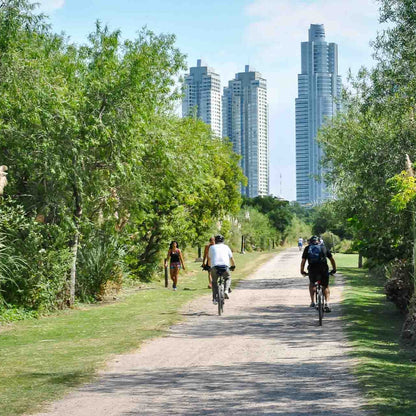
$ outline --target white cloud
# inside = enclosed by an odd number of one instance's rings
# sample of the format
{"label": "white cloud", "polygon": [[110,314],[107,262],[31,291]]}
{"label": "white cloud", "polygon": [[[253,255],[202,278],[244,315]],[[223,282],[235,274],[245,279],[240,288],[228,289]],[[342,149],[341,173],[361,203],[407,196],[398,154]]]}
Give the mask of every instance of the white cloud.
{"label": "white cloud", "polygon": [[37,1],[33,1],[33,3],[38,3],[39,5],[39,10],[43,12],[51,12],[61,8],[65,6],[65,0],[35,0]]}
{"label": "white cloud", "polygon": [[371,0],[351,0],[347,1],[325,0],[306,1],[302,0],[254,0],[245,10],[251,21],[246,32],[246,41],[249,46],[261,49],[260,58],[270,62],[283,63],[300,56],[300,42],[307,40],[309,26],[313,23],[324,24],[328,41],[339,43],[340,56],[342,56],[343,49],[356,56],[363,56],[363,52],[370,56],[369,41],[375,37],[378,24],[378,6]]}

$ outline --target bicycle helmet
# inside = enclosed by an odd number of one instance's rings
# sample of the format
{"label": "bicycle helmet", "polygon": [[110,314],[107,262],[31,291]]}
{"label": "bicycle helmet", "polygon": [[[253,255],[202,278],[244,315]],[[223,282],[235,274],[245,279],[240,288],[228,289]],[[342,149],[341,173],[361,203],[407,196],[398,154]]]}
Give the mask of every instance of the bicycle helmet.
{"label": "bicycle helmet", "polygon": [[313,236],[309,239],[309,243],[312,244],[318,244],[320,239],[318,238],[320,237],[313,235],[315,236]]}
{"label": "bicycle helmet", "polygon": [[224,237],[220,234],[218,235],[216,235],[215,238],[215,242],[216,244],[221,243],[225,242],[224,241]]}

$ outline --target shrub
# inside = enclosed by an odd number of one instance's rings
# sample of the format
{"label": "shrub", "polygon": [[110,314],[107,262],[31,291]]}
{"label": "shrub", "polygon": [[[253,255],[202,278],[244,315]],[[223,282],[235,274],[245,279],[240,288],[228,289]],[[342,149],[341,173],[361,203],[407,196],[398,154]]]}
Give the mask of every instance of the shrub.
{"label": "shrub", "polygon": [[335,246],[339,245],[341,240],[340,239],[337,235],[329,231],[326,231],[325,233],[321,235],[321,237],[323,240],[326,247],[332,251],[333,251]]}
{"label": "shrub", "polygon": [[386,275],[388,279],[384,287],[388,300],[393,302],[401,312],[406,313],[408,310],[410,300],[413,294],[414,284],[413,286],[412,264],[404,260],[395,260],[388,266]]}
{"label": "shrub", "polygon": [[13,306],[39,310],[49,310],[62,307],[67,299],[67,277],[71,256],[67,245],[68,237],[66,231],[54,224],[43,224],[35,221],[34,217],[26,214],[21,206],[9,200],[1,200],[0,205],[0,231],[5,237],[3,243],[13,255],[18,263],[25,266],[14,269],[13,279],[4,280],[1,287],[4,301],[11,307]]}
{"label": "shrub", "polygon": [[76,293],[80,300],[85,301],[98,300],[102,300],[107,291],[112,288],[116,289],[120,288],[123,280],[126,276],[126,266],[124,262],[125,255],[125,251],[124,247],[120,245],[115,237],[97,233],[90,236],[85,244],[81,245],[79,253],[77,273],[77,282]]}
{"label": "shrub", "polygon": [[354,250],[353,245],[353,241],[351,240],[341,240],[337,245],[336,243],[335,250],[333,251],[345,254],[349,254],[356,253],[356,250]]}

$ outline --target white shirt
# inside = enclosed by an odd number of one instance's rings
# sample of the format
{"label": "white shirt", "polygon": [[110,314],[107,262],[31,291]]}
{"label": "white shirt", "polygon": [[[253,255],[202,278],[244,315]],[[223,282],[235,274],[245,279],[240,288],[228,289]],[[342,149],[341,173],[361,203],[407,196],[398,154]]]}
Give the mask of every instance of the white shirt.
{"label": "white shirt", "polygon": [[212,245],[209,249],[208,255],[210,262],[211,267],[223,265],[230,266],[230,262],[229,259],[233,257],[231,250],[228,245],[221,243]]}

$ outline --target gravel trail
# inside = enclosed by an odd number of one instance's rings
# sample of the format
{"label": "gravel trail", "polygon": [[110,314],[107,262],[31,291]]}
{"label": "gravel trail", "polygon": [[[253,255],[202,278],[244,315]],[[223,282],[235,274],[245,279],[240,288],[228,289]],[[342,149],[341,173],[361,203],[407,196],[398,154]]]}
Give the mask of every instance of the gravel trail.
{"label": "gravel trail", "polygon": [[284,251],[259,268],[249,279],[242,282],[233,291],[225,305],[225,314],[219,318],[209,296],[202,297],[188,304],[183,312],[187,318],[183,323],[173,326],[167,336],[147,342],[138,351],[115,358],[94,383],[86,385],[50,406],[47,413],[42,413],[37,416],[190,415],[210,415],[363,416],[370,414],[360,409],[364,402],[351,373],[352,362],[341,326],[339,302],[343,283],[339,278],[332,288],[332,312],[324,317],[323,327],[318,327],[316,311],[308,307],[307,278],[299,276],[300,253],[297,248]]}

